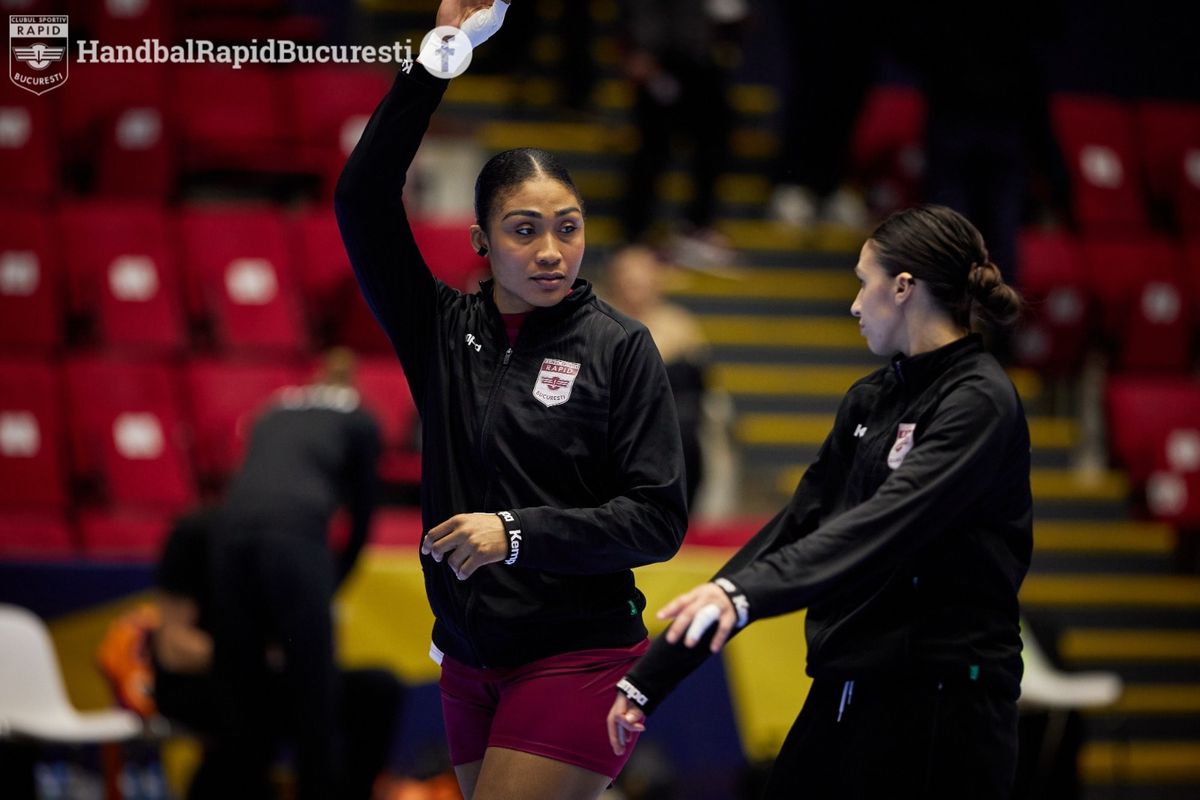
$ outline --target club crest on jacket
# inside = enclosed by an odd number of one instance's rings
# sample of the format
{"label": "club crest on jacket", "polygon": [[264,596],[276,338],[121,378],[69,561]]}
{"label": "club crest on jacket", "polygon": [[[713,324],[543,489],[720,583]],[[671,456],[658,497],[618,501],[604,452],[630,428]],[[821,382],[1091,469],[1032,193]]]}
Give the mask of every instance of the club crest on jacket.
{"label": "club crest on jacket", "polygon": [[580,364],[555,359],[545,358],[542,363],[532,393],[535,398],[545,406],[550,407],[563,404],[569,399],[576,378],[580,369]]}
{"label": "club crest on jacket", "polygon": [[899,423],[897,437],[888,454],[887,465],[893,470],[899,467],[908,453],[912,448],[914,442],[913,433],[916,427],[915,423]]}

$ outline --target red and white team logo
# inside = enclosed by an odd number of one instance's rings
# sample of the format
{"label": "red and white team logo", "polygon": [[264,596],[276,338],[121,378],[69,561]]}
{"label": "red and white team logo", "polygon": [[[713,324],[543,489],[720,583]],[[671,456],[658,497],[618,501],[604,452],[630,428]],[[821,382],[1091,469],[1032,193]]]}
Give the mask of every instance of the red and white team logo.
{"label": "red and white team logo", "polygon": [[69,58],[68,17],[64,15],[9,15],[10,27],[10,79],[17,86],[38,95],[43,94],[65,83],[69,73]]}
{"label": "red and white team logo", "polygon": [[899,467],[908,453],[912,449],[914,442],[913,434],[916,426],[914,423],[899,423],[897,437],[888,454],[887,465],[893,470]]}
{"label": "red and white team logo", "polygon": [[563,404],[569,399],[576,378],[580,369],[580,364],[548,358],[543,360],[539,373],[532,391],[533,396],[545,406],[550,407]]}

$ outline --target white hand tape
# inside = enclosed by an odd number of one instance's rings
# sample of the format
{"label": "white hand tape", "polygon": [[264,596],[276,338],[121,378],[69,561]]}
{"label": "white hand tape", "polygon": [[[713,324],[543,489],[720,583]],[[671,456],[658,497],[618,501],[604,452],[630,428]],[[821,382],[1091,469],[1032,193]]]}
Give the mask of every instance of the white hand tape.
{"label": "white hand tape", "polygon": [[477,48],[500,29],[508,9],[509,4],[508,0],[494,0],[492,7],[478,10],[469,16],[462,25],[462,29],[467,35],[473,48]]}
{"label": "white hand tape", "polygon": [[718,605],[714,603],[710,603],[701,608],[693,619],[686,632],[685,640],[693,642],[699,639],[720,617],[721,611]]}

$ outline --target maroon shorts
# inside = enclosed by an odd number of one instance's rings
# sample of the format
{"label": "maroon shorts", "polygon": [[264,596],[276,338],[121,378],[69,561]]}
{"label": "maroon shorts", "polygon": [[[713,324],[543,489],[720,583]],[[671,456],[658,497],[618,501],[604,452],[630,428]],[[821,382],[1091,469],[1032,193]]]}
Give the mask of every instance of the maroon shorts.
{"label": "maroon shorts", "polygon": [[629,738],[624,756],[614,755],[607,735],[606,718],[616,696],[615,685],[649,647],[648,639],[632,647],[575,651],[548,657],[513,668],[475,669],[442,655],[440,687],[444,717],[452,763],[457,766],[482,760],[488,747],[501,747],[550,758],[615,778],[627,761],[636,742],[636,734]]}

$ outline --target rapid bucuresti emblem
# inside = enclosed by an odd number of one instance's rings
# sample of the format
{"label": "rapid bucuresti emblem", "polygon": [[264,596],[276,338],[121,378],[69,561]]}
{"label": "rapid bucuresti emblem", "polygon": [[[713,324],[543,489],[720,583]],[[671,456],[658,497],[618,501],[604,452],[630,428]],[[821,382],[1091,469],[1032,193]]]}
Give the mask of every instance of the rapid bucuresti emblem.
{"label": "rapid bucuresti emblem", "polygon": [[68,19],[67,15],[10,15],[9,57],[10,77],[14,84],[37,95],[41,95],[64,84],[69,76],[69,52]]}

